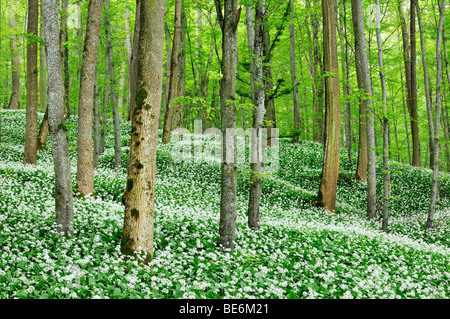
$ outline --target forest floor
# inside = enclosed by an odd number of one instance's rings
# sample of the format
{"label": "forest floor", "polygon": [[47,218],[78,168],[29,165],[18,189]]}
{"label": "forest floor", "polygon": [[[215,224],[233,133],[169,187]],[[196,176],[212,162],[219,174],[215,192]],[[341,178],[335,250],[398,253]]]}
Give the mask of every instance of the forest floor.
{"label": "forest floor", "polygon": [[[249,186],[248,165],[240,164],[238,171],[238,189],[236,247],[233,252],[223,252],[216,247],[218,233],[220,198],[220,166],[215,162],[191,163],[175,163],[172,158],[173,144],[166,145],[158,144],[154,260],[145,268],[123,259],[120,250],[124,208],[121,199],[125,186],[130,124],[124,121],[122,125],[122,169],[114,169],[113,123],[108,121],[105,153],[100,157],[99,168],[95,174],[95,195],[83,198],[74,197],[74,237],[62,238],[56,234],[54,223],[54,175],[49,137],[46,152],[39,152],[37,167],[23,166],[25,111],[2,111],[0,162],[0,298],[405,298],[450,298],[450,292],[450,189],[450,175],[442,174],[435,229],[425,231],[431,184],[431,170],[391,162],[392,194],[388,235],[381,231],[381,219],[367,221],[365,212],[366,186],[354,180],[355,166],[350,164],[343,149],[341,156],[336,215],[330,215],[311,204],[318,190],[322,159],[322,145],[306,141],[294,146],[287,140],[280,140],[278,172],[263,177],[263,195],[261,207],[261,229],[256,231],[248,229],[246,216]],[[76,175],[76,116],[68,124],[73,182]],[[382,161],[377,159],[377,197],[382,199]]]}

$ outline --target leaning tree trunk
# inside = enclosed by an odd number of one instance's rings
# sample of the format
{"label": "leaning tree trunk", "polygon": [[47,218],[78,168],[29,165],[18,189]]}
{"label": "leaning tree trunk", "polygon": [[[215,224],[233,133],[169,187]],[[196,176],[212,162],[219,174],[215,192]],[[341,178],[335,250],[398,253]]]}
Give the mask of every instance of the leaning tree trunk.
{"label": "leaning tree trunk", "polygon": [[173,115],[175,109],[174,100],[178,91],[178,81],[179,79],[178,74],[179,56],[178,58],[180,44],[181,32],[182,27],[181,22],[182,0],[176,0],[175,7],[175,17],[174,26],[175,24],[174,37],[170,62],[170,78],[168,90],[168,97],[165,111],[164,116],[164,125],[162,141],[165,145],[166,144],[170,143],[171,137]]}
{"label": "leaning tree trunk", "polygon": [[221,68],[223,77],[220,81],[220,104],[221,108],[222,144],[221,189],[220,220],[218,245],[225,249],[234,249],[237,191],[237,174],[236,151],[236,106],[234,102],[236,98],[237,45],[238,35],[238,23],[240,18],[241,10],[238,6],[238,0],[224,0],[224,11],[222,14],[222,6],[220,0],[215,0],[215,4],[219,23],[222,31],[222,55]]}
{"label": "leaning tree trunk", "polygon": [[129,161],[127,171],[127,180],[126,189],[122,199],[125,206],[123,233],[121,241],[121,252],[126,255],[133,255],[137,253],[144,255],[143,264],[151,261],[153,253],[155,185],[156,179],[156,158],[157,134],[160,112],[162,85],[163,51],[165,0],[156,0],[154,1],[142,1],[140,7],[141,22],[139,36],[139,50],[136,103],[132,118],[132,130]]}
{"label": "leaning tree trunk", "polygon": [[108,74],[110,85],[110,96],[112,104],[113,110],[114,137],[115,166],[116,169],[121,168],[121,148],[120,125],[118,105],[118,101],[116,93],[115,71],[114,64],[114,58],[112,46],[110,23],[110,0],[103,0],[105,11],[105,18],[104,22],[105,26],[107,53],[108,70]]}
{"label": "leaning tree trunk", "polygon": [[357,73],[358,78],[358,83],[360,90],[364,92],[367,96],[364,100],[366,118],[368,165],[368,174],[367,207],[367,215],[368,219],[376,218],[376,188],[375,145],[374,122],[374,112],[372,109],[372,88],[369,69],[365,39],[363,8],[363,3],[359,0],[352,0],[352,13],[355,37],[356,62],[360,68],[360,72]]}
{"label": "leaning tree trunk", "polygon": [[389,155],[389,123],[387,111],[387,96],[386,79],[384,71],[383,55],[380,20],[380,9],[379,0],[376,0],[376,34],[378,50],[378,60],[380,80],[382,88],[383,114],[383,184],[383,213],[382,230],[387,232],[388,222],[388,214],[390,194],[390,178]]}
{"label": "leaning tree trunk", "polygon": [[14,32],[16,31],[15,16],[11,4],[9,4],[10,14],[9,22],[9,26],[12,30],[10,37],[11,62],[11,69],[12,83],[11,94],[8,106],[8,109],[16,110],[20,108],[20,57],[17,52],[17,38]]}
{"label": "leaning tree trunk", "polygon": [[255,106],[253,110],[253,122],[251,142],[251,180],[248,209],[248,224],[250,228],[260,229],[260,205],[262,193],[263,156],[263,140],[264,136],[262,127],[265,111],[265,92],[263,84],[263,50],[264,28],[265,0],[260,0],[256,3],[255,14],[254,45],[252,50],[254,57],[254,66],[252,70],[254,73],[252,77],[254,82],[252,94]]}
{"label": "leaning tree trunk", "polygon": [[436,103],[435,116],[433,140],[433,163],[432,167],[433,171],[432,187],[431,192],[431,198],[428,217],[426,225],[427,230],[431,229],[433,226],[435,207],[439,194],[439,165],[438,161],[439,155],[439,146],[440,124],[440,117],[442,105],[442,86],[441,88],[442,80],[442,38],[444,23],[445,6],[446,0],[441,0],[439,8],[440,16],[438,27],[436,50],[436,63],[437,67],[436,76]]}
{"label": "leaning tree trunk", "polygon": [[[26,84],[27,88],[26,93],[26,130],[25,134],[24,165],[28,164],[35,165],[37,164],[37,115],[38,93],[38,70],[37,61],[38,57],[37,42],[29,40],[27,42],[27,71]],[[28,0],[28,24],[27,33],[36,37],[38,36],[38,28],[39,6],[38,0]]]}
{"label": "leaning tree trunk", "polygon": [[61,54],[61,49],[58,24],[59,18],[59,0],[45,0],[44,7],[46,43],[46,50],[48,73],[48,94],[49,102],[48,106],[49,120],[49,129],[52,140],[52,154],[54,163],[55,177],[55,207],[57,232],[70,237],[73,233],[73,206],[72,183],[67,130],[64,126],[64,91]]}
{"label": "leaning tree trunk", "polygon": [[325,77],[325,119],[324,142],[324,159],[317,201],[329,212],[335,212],[336,204],[336,199],[337,183],[339,172],[339,153],[341,120],[339,70],[337,48],[336,23],[335,4],[334,0],[322,0],[323,30],[324,72],[329,75]]}
{"label": "leaning tree trunk", "polygon": [[93,156],[92,133],[93,102],[95,81],[96,65],[99,42],[99,37],[101,25],[102,0],[90,0],[88,10],[88,18],[86,28],[85,44],[84,45],[82,65],[80,76],[80,89],[79,94],[78,117],[77,157],[77,171],[76,182],[78,191],[83,195],[94,193],[94,175]]}

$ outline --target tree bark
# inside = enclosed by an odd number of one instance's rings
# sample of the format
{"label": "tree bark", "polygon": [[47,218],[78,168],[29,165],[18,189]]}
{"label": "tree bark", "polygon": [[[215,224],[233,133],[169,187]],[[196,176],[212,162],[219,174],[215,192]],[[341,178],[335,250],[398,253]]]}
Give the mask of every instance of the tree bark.
{"label": "tree bark", "polygon": [[289,24],[290,34],[290,63],[291,83],[294,87],[293,94],[293,103],[294,123],[294,127],[295,135],[293,139],[293,143],[299,143],[300,135],[304,132],[300,133],[300,114],[299,95],[297,82],[296,65],[295,60],[296,56],[295,51],[295,32],[293,20],[294,3],[293,0],[290,0],[291,11],[290,15],[291,23]]}
{"label": "tree bark", "polygon": [[107,54],[108,70],[108,75],[110,86],[110,96],[112,104],[113,112],[114,136],[115,167],[117,169],[121,168],[121,148],[120,125],[118,102],[116,92],[115,72],[114,61],[114,57],[112,47],[111,33],[110,26],[110,0],[103,0],[103,3],[105,11],[105,17],[104,21],[106,37]]}
{"label": "tree bark", "polygon": [[138,60],[139,39],[140,29],[140,12],[141,0],[136,0],[136,8],[135,21],[134,32],[132,53],[130,65],[131,65],[130,74],[130,83],[129,116],[129,120],[131,120],[134,111],[136,95],[137,72]]}
{"label": "tree bark", "polygon": [[[40,102],[40,110],[45,112],[47,108],[47,84],[46,69],[45,49],[45,45],[41,44],[39,46],[39,63],[40,61],[39,74]],[[39,32],[41,38],[45,38],[44,25],[44,17],[42,14],[43,10],[44,0],[40,0],[40,9],[41,15],[40,28]]]}
{"label": "tree bark", "polygon": [[76,183],[78,191],[83,195],[87,195],[94,192],[94,176],[93,155],[92,132],[93,104],[97,56],[98,55],[99,37],[101,25],[102,0],[90,0],[88,10],[88,15],[85,40],[80,78],[80,87],[78,108],[77,169]]}
{"label": "tree bark", "polygon": [[121,252],[126,255],[143,254],[143,264],[151,261],[153,253],[154,213],[154,205],[156,170],[156,158],[157,134],[160,112],[162,84],[165,0],[157,0],[155,1],[142,1],[140,5],[140,14],[141,22],[139,36],[139,51],[137,85],[135,108],[132,115],[132,128],[130,152],[130,157],[127,170],[127,184],[123,199],[125,210],[123,233],[121,243]]}
{"label": "tree bark", "polygon": [[[28,164],[35,165],[37,164],[37,115],[38,93],[38,66],[37,62],[38,58],[38,47],[36,42],[29,39],[27,42],[27,73],[26,84],[27,88],[26,97],[26,129],[25,136],[24,165]],[[37,37],[38,33],[39,4],[38,0],[28,0],[28,22],[27,33]]]}
{"label": "tree bark", "polygon": [[68,16],[68,0],[61,0],[61,25],[60,34],[61,40],[63,61],[64,75],[64,105],[65,115],[66,119],[69,119],[71,114],[70,107],[70,82],[69,63],[68,38],[68,26],[67,22]]}
{"label": "tree bark", "polygon": [[324,158],[318,195],[318,203],[330,212],[335,212],[336,204],[336,199],[337,183],[339,172],[339,151],[341,120],[339,70],[337,47],[336,25],[335,0],[322,0],[323,30],[323,44],[325,80],[325,119],[324,142]]}
{"label": "tree bark", "polygon": [[98,79],[97,68],[96,66],[95,75],[94,97],[93,107],[94,123],[94,146],[93,161],[94,169],[98,169],[98,162],[100,153],[99,136],[99,128],[100,124],[99,113],[99,94]]}
{"label": "tree bark", "polygon": [[48,134],[48,108],[47,108],[44,114],[44,116],[41,122],[39,132],[37,138],[37,149],[40,151],[45,151],[47,142]]}
{"label": "tree bark", "polygon": [[439,165],[438,161],[439,155],[439,146],[440,124],[440,117],[442,105],[442,54],[442,42],[446,1],[445,0],[441,0],[439,7],[440,16],[438,26],[436,50],[436,103],[435,116],[433,140],[433,161],[432,166],[433,174],[430,205],[426,228],[428,230],[432,228],[434,219],[435,207],[439,194]]}
{"label": "tree bark", "polygon": [[376,217],[376,198],[375,145],[374,122],[374,117],[372,107],[372,87],[371,82],[366,48],[364,27],[363,4],[361,0],[352,0],[352,13],[355,37],[356,62],[359,66],[361,72],[357,72],[359,89],[368,97],[364,97],[363,102],[365,106],[367,139],[367,159],[368,157],[367,166],[368,175],[367,181],[368,185],[367,196],[367,218],[371,219]]}
{"label": "tree bark", "polygon": [[170,72],[170,78],[168,96],[168,100],[166,105],[166,109],[164,115],[164,125],[162,141],[165,145],[166,144],[170,143],[171,138],[172,124],[175,107],[173,104],[173,100],[175,99],[178,92],[178,88],[179,72],[178,68],[179,62],[179,52],[181,36],[181,29],[182,27],[181,22],[182,0],[176,0],[175,7],[175,19],[174,23],[175,27],[174,33],[174,37],[171,55]]}
{"label": "tree bark", "polygon": [[[178,69],[179,69],[178,76],[178,88],[177,97],[183,97],[185,94],[185,68],[186,70],[185,61],[186,57],[185,53],[186,45],[186,37],[185,30],[187,26],[185,11],[184,7],[182,5],[181,15],[182,31],[181,29],[180,42],[179,62]],[[176,108],[174,113],[174,117],[173,124],[175,128],[185,128],[184,121],[184,109],[185,105],[183,101],[176,104]]]}
{"label": "tree bark", "polygon": [[103,96],[102,113],[102,117],[100,121],[100,130],[99,155],[103,155],[105,148],[105,138],[106,134],[107,116],[108,108],[109,96],[108,83],[105,81],[103,89]]}
{"label": "tree bark", "polygon": [[223,159],[221,167],[221,194],[220,215],[219,234],[218,245],[225,249],[234,250],[234,245],[235,235],[237,176],[236,149],[236,107],[235,103],[236,97],[237,44],[238,36],[238,23],[240,18],[241,10],[238,6],[238,0],[224,0],[224,11],[222,14],[222,6],[220,0],[215,0],[216,11],[218,19],[222,32],[222,55],[221,68],[223,77],[220,81],[220,96],[222,137],[222,157]]}
{"label": "tree bark", "polygon": [[376,0],[376,34],[378,50],[378,59],[379,73],[382,90],[383,116],[383,125],[382,129],[383,141],[383,211],[382,230],[387,233],[388,221],[388,215],[390,195],[390,177],[389,154],[389,122],[387,110],[387,96],[386,79],[384,69],[383,53],[382,44],[380,20],[380,7],[379,0]]}
{"label": "tree bark", "polygon": [[48,94],[49,102],[48,106],[49,128],[52,140],[52,154],[54,163],[55,177],[55,211],[56,215],[55,219],[58,232],[70,237],[73,233],[73,204],[72,185],[67,130],[64,124],[64,103],[63,99],[64,93],[63,76],[62,71],[61,48],[58,23],[59,17],[59,0],[45,0],[44,5],[46,44],[46,49],[48,73]]}
{"label": "tree bark", "polygon": [[20,70],[21,68],[20,57],[17,52],[17,37],[15,33],[16,31],[15,15],[10,2],[9,4],[10,15],[9,22],[9,26],[12,30],[10,37],[11,62],[12,86],[10,99],[8,105],[8,109],[16,110],[20,108]]}
{"label": "tree bark", "polygon": [[255,108],[253,110],[253,119],[251,145],[251,174],[250,178],[251,182],[250,188],[248,210],[248,224],[250,228],[260,229],[260,205],[262,193],[263,155],[263,140],[264,136],[262,127],[265,111],[265,92],[263,84],[263,50],[264,30],[265,0],[260,0],[256,3],[255,14],[254,45],[251,51],[254,55],[254,66],[251,70],[255,73],[252,76],[254,83],[252,95],[254,99]]}

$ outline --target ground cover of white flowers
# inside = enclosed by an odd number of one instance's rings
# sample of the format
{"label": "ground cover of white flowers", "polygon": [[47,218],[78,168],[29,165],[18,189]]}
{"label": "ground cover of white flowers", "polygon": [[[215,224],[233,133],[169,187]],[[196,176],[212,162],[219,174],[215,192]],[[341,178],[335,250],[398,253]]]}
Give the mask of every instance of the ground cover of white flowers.
{"label": "ground cover of white flowers", "polygon": [[[172,156],[173,145],[158,145],[154,260],[145,268],[123,259],[119,249],[123,223],[123,207],[121,200],[125,185],[130,124],[122,122],[122,145],[123,169],[113,170],[114,160],[112,123],[108,123],[105,154],[100,157],[100,167],[95,174],[95,196],[74,199],[74,237],[62,238],[56,234],[54,224],[54,175],[49,140],[47,150],[38,154],[38,167],[22,166],[25,119],[25,111],[1,111],[0,180],[0,298],[352,298],[448,298],[450,294],[450,225],[447,216],[450,205],[450,177],[444,173],[441,177],[440,196],[435,228],[428,232],[424,229],[430,194],[431,170],[419,169],[392,162],[392,193],[389,234],[381,233],[381,220],[368,222],[365,218],[365,185],[353,181],[354,169],[342,152],[338,192],[337,215],[329,215],[311,204],[317,192],[322,156],[322,146],[308,141],[294,146],[286,140],[280,140],[278,172],[264,177],[260,231],[248,230],[246,216],[249,182],[247,165],[239,165],[236,249],[232,252],[223,252],[216,247],[218,233],[220,194],[220,166],[213,163],[174,163]],[[73,180],[76,173],[76,116],[68,124]],[[378,198],[382,196],[381,160],[378,164]]]}

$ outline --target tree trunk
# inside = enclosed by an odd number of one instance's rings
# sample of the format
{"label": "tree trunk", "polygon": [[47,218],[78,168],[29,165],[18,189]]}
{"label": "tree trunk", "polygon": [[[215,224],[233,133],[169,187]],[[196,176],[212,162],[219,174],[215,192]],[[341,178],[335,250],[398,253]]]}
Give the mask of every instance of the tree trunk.
{"label": "tree trunk", "polygon": [[293,0],[290,0],[291,11],[290,15],[291,23],[289,24],[290,34],[290,63],[291,83],[294,87],[293,94],[293,99],[294,127],[295,135],[293,139],[293,143],[299,143],[300,127],[300,114],[299,95],[297,82],[296,67],[295,60],[296,56],[295,51],[295,32],[293,20],[294,3]]}
{"label": "tree trunk", "polygon": [[156,158],[157,134],[160,112],[162,84],[165,0],[158,0],[154,1],[141,1],[140,8],[139,57],[138,62],[136,103],[132,118],[132,130],[130,152],[130,157],[127,170],[127,184],[123,199],[125,210],[123,233],[121,243],[121,252],[126,255],[133,255],[137,253],[142,255],[144,264],[151,261],[153,253],[154,213],[154,204],[156,173]]}
{"label": "tree trunk", "polygon": [[383,114],[383,125],[382,129],[383,141],[383,211],[382,230],[387,233],[388,221],[388,215],[390,195],[390,178],[389,155],[389,123],[387,109],[387,96],[386,79],[384,69],[383,55],[380,20],[380,7],[379,0],[376,0],[376,34],[378,50],[378,62],[380,79],[382,90]]}
{"label": "tree trunk", "polygon": [[[38,68],[37,64],[38,58],[37,42],[29,40],[27,42],[27,73],[26,84],[27,88],[26,93],[26,129],[25,136],[24,165],[28,164],[35,165],[37,164],[37,115],[38,93]],[[28,22],[27,33],[36,37],[38,36],[39,0],[28,0]]]}
{"label": "tree trunk", "polygon": [[264,136],[262,127],[265,111],[265,92],[263,84],[263,50],[264,30],[265,0],[259,0],[256,4],[255,13],[254,48],[250,51],[254,53],[254,66],[252,70],[254,73],[252,77],[254,81],[252,96],[254,97],[253,121],[251,145],[251,174],[250,178],[251,182],[250,189],[248,209],[248,224],[250,228],[260,229],[260,204],[262,192],[263,156],[263,140]]}
{"label": "tree trunk", "polygon": [[16,31],[15,15],[12,8],[12,4],[10,2],[9,7],[10,11],[9,26],[12,30],[10,37],[11,62],[12,83],[11,94],[10,101],[9,99],[8,109],[12,109],[15,110],[20,108],[20,70],[21,68],[20,57],[17,52],[18,51],[17,46],[17,38],[15,33]]}
{"label": "tree trunk", "polygon": [[68,0],[62,0],[61,5],[62,5],[61,10],[61,28],[60,33],[61,39],[63,60],[64,76],[64,105],[65,115],[66,119],[69,119],[71,114],[70,107],[70,82],[69,63],[68,38],[68,26],[67,22],[68,16]]}
{"label": "tree trunk", "polygon": [[224,11],[222,15],[222,6],[220,0],[215,0],[217,15],[222,32],[222,55],[221,68],[223,77],[220,81],[220,96],[222,137],[222,157],[223,159],[221,167],[221,194],[220,217],[218,245],[225,249],[234,250],[236,210],[237,173],[236,152],[236,106],[234,102],[236,99],[236,86],[238,23],[240,18],[241,10],[238,6],[238,0],[224,0]]}
{"label": "tree trunk", "polygon": [[409,165],[412,165],[411,150],[408,126],[407,123],[406,113],[405,104],[405,98],[403,80],[403,74],[404,73],[400,72],[401,79],[402,93],[402,98],[403,112],[405,127],[406,136],[408,151],[408,155]]}
{"label": "tree trunk", "polygon": [[268,146],[272,147],[275,146],[276,141],[271,135],[272,129],[276,128],[276,120],[274,99],[271,95],[273,88],[273,79],[271,62],[270,41],[270,32],[268,25],[268,18],[266,17],[264,25],[264,29],[263,50],[263,54],[265,58],[263,62],[264,67],[263,68],[264,75],[263,75],[266,98],[265,104],[266,106],[266,112],[265,116],[266,120],[267,136],[267,140]]}
{"label": "tree trunk", "polygon": [[105,82],[103,90],[103,98],[102,113],[102,117],[100,121],[100,130],[99,155],[101,155],[104,153],[105,147],[106,125],[107,127],[107,116],[109,97],[108,83],[107,83],[105,79]]}
{"label": "tree trunk", "polygon": [[137,73],[138,57],[140,26],[140,12],[141,0],[136,0],[136,8],[135,21],[134,32],[132,53],[130,65],[131,65],[130,74],[130,83],[129,116],[129,120],[131,120],[133,115],[135,105],[136,93]]}
{"label": "tree trunk", "polygon": [[321,176],[321,180],[317,199],[320,205],[330,212],[335,212],[336,204],[336,199],[337,183],[339,172],[339,151],[341,120],[339,70],[337,47],[336,25],[335,0],[322,0],[323,30],[323,44],[325,80],[325,119],[324,142],[324,159]]}
{"label": "tree trunk", "polygon": [[92,132],[93,104],[95,80],[97,55],[98,55],[99,37],[101,25],[102,0],[90,0],[88,10],[88,15],[82,65],[80,76],[80,85],[78,109],[77,165],[77,170],[76,183],[78,191],[83,195],[87,195],[94,192],[94,176],[93,155]]}
{"label": "tree trunk", "polygon": [[37,138],[37,149],[40,151],[45,151],[46,149],[47,140],[48,136],[48,108],[47,108],[44,114],[44,116],[42,120]]}
{"label": "tree trunk", "polygon": [[[187,27],[185,11],[184,7],[182,6],[181,14],[181,18],[182,28],[180,38],[180,51],[178,57],[179,57],[178,87],[177,97],[183,97],[185,94],[185,68],[186,70],[185,61],[186,38],[185,31],[186,27]],[[180,128],[180,127],[184,128],[184,108],[185,104],[181,101],[176,104],[176,108],[174,113],[174,117],[173,124],[175,128]]]}
{"label": "tree trunk", "polygon": [[[40,110],[45,112],[47,108],[47,83],[46,70],[45,47],[42,43],[39,46],[39,60],[40,64],[39,71],[40,80],[39,78],[40,98]],[[40,29],[40,37],[45,39],[44,26],[44,17],[42,14],[43,10],[44,0],[40,0],[40,10],[41,14]],[[48,133],[48,128],[47,131]]]}
{"label": "tree trunk", "polygon": [[432,158],[433,160],[432,166],[433,174],[430,205],[428,217],[426,225],[427,230],[431,229],[433,226],[435,207],[439,194],[439,165],[438,161],[439,155],[439,146],[440,124],[440,117],[442,105],[442,95],[441,91],[442,77],[442,42],[446,1],[445,0],[441,0],[439,8],[440,16],[437,35],[436,54],[436,103],[435,116],[433,140],[433,154]]}
{"label": "tree trunk", "polygon": [[[413,145],[412,146],[412,166],[421,166],[420,151],[420,145],[418,125],[417,104],[416,72],[415,61],[416,61],[415,46],[415,15],[413,9],[411,13],[411,24],[410,28],[411,32],[411,37],[409,36],[407,28],[405,16],[403,9],[401,0],[398,0],[398,6],[400,18],[402,25],[402,31],[403,49],[405,69],[407,94],[407,102],[411,125],[411,133]],[[408,39],[410,37],[411,43],[409,46]]]}
{"label": "tree trunk", "polygon": [[55,211],[56,215],[55,219],[57,232],[69,237],[73,234],[73,204],[72,185],[67,130],[64,126],[64,103],[63,99],[64,93],[63,77],[62,70],[61,50],[58,21],[59,21],[59,0],[45,0],[44,5],[46,44],[46,49],[48,73],[48,92],[49,102],[48,107],[49,129],[52,140],[52,152],[54,164],[55,176]]}
{"label": "tree trunk", "polygon": [[[128,79],[127,83],[128,93],[128,106],[127,110],[129,114],[130,108],[130,94],[131,72],[131,68],[132,46],[132,36],[131,34],[129,22],[130,18],[130,13],[128,8],[126,8],[125,11],[124,16],[125,20],[126,40],[125,44],[126,44],[127,59]],[[128,114],[127,116],[127,120],[130,120],[130,115]]]}
{"label": "tree trunk", "polygon": [[365,39],[363,9],[363,5],[362,1],[356,0],[352,0],[352,13],[355,37],[356,62],[360,69],[357,73],[359,89],[367,95],[363,102],[365,106],[367,139],[367,154],[368,175],[367,181],[368,185],[367,196],[367,218],[371,219],[376,217],[376,198],[375,145],[374,122],[374,113],[372,101],[372,88],[369,69]]}
{"label": "tree trunk", "polygon": [[113,112],[114,136],[115,165],[117,169],[121,168],[121,146],[120,127],[120,123],[118,106],[118,102],[116,92],[115,72],[114,63],[114,57],[112,47],[111,33],[110,26],[110,0],[103,0],[104,7],[105,11],[105,19],[104,19],[106,38],[107,54],[108,70],[108,74],[110,85],[110,96],[112,104]]}
{"label": "tree trunk", "polygon": [[170,143],[171,138],[172,124],[175,107],[173,104],[173,100],[175,99],[178,92],[178,79],[179,72],[178,68],[179,60],[179,53],[181,33],[181,29],[182,27],[181,22],[182,0],[176,0],[175,7],[175,19],[174,23],[175,27],[174,33],[174,37],[171,55],[170,72],[170,80],[169,85],[168,98],[164,115],[164,125],[162,141],[165,145],[166,144]]}
{"label": "tree trunk", "polygon": [[99,128],[100,124],[99,113],[99,93],[97,68],[96,67],[95,74],[94,99],[93,105],[94,125],[94,146],[93,161],[94,169],[98,169],[98,162],[100,153],[99,140]]}

